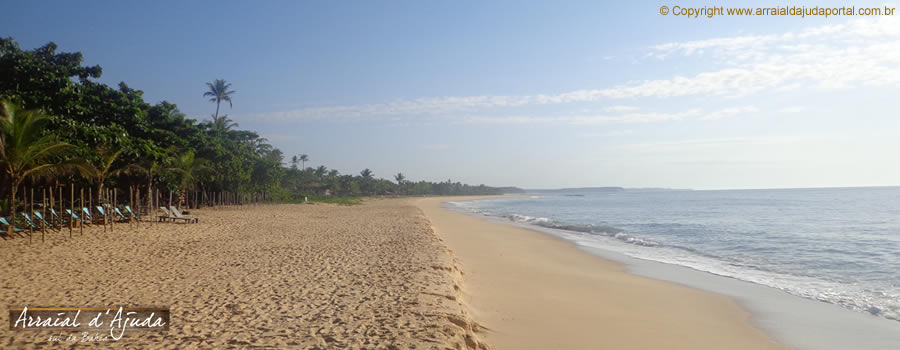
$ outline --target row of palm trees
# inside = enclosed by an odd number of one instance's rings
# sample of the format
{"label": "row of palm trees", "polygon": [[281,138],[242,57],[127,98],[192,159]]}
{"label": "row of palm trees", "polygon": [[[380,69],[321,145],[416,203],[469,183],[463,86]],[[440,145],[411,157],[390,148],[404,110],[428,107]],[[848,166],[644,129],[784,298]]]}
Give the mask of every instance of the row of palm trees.
{"label": "row of palm trees", "polygon": [[[50,120],[49,116],[39,109],[26,110],[11,102],[2,99],[0,103],[0,165],[9,181],[9,199],[7,204],[9,217],[14,219],[17,205],[18,190],[26,180],[35,181],[42,178],[57,177],[69,173],[79,174],[95,185],[100,203],[108,203],[104,187],[110,178],[125,174],[146,176],[149,192],[154,179],[166,173],[178,173],[180,180],[178,187],[182,190],[189,189],[203,172],[211,171],[207,161],[195,157],[193,151],[176,152],[170,149],[175,155],[168,164],[152,161],[122,166],[117,161],[124,150],[116,150],[108,146],[102,146],[94,150],[98,156],[93,163],[76,156],[78,150],[76,146],[62,141],[54,134],[44,132]],[[15,229],[15,222],[11,219],[11,226],[7,229],[10,235]]]}

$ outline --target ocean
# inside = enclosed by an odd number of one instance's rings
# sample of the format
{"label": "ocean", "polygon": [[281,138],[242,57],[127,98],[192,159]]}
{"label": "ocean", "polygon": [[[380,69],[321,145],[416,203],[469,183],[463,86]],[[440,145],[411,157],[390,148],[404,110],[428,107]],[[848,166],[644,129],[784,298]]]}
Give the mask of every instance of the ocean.
{"label": "ocean", "polygon": [[854,311],[900,322],[900,187],[855,188],[740,190],[669,190],[611,189],[599,190],[539,191],[520,197],[450,203],[460,210],[501,218],[521,224],[567,232],[563,237],[583,246],[613,251],[634,258],[676,265],[775,288],[796,296],[832,304]]}

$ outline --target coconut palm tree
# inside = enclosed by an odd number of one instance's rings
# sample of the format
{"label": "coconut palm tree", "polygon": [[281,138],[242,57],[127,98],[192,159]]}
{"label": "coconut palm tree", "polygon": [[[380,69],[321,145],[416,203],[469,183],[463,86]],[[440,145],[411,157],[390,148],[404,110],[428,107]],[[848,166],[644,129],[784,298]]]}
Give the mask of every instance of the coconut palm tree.
{"label": "coconut palm tree", "polygon": [[188,150],[174,157],[172,166],[170,170],[180,174],[178,185],[180,191],[191,190],[201,177],[212,172],[211,163],[205,159],[195,157],[193,150]]}
{"label": "coconut palm tree", "polygon": [[307,154],[302,154],[301,156],[300,154],[299,160],[301,161],[302,165],[302,169],[305,169],[305,162],[310,160]]}
{"label": "coconut palm tree", "polygon": [[402,187],[405,181],[405,176],[401,173],[403,172],[398,172],[394,177],[398,184],[398,187]]}
{"label": "coconut palm tree", "polygon": [[369,193],[371,188],[371,184],[373,179],[373,172],[367,168],[360,172],[361,180],[359,186],[363,193]]}
{"label": "coconut palm tree", "polygon": [[127,173],[135,173],[147,175],[147,192],[148,194],[147,199],[148,203],[147,207],[152,209],[152,199],[153,188],[152,186],[154,178],[160,176],[164,171],[169,170],[161,162],[154,160],[150,160],[143,162],[129,165],[124,171]]}
{"label": "coconut palm tree", "polygon": [[235,91],[229,91],[231,84],[222,79],[216,79],[213,83],[207,82],[207,84],[209,91],[205,92],[203,96],[208,97],[210,102],[216,102],[217,106],[216,111],[214,116],[214,120],[218,119],[219,108],[221,101],[226,101],[229,103],[229,107],[232,107],[231,95],[235,93]]}
{"label": "coconut palm tree", "polygon": [[297,170],[297,165],[299,162],[298,156],[297,155],[293,155],[291,159],[292,168],[293,170]]}
{"label": "coconut palm tree", "polygon": [[321,165],[314,170],[314,174],[317,178],[321,180],[325,175],[328,171],[327,167],[323,166],[325,165]]}
{"label": "coconut palm tree", "polygon": [[234,128],[239,127],[239,125],[229,118],[227,114],[220,117],[213,115],[210,121],[210,128],[216,136],[220,137],[225,135]]}
{"label": "coconut palm tree", "polygon": [[97,199],[102,203],[104,203],[105,198],[103,189],[106,181],[109,177],[114,176],[126,170],[127,167],[114,168],[115,162],[124,150],[120,149],[116,151],[108,145],[97,147],[97,153],[99,156],[99,162],[95,163],[86,163],[78,168],[84,176],[93,180],[97,186]]}
{"label": "coconut palm tree", "polygon": [[[72,145],[59,141],[54,134],[43,135],[43,131],[50,117],[40,110],[25,110],[9,101],[0,101],[0,146],[0,165],[6,172],[10,180],[10,192],[9,213],[11,217],[15,216],[15,201],[18,187],[27,177],[45,174],[71,164],[70,162],[53,162],[60,157],[66,155],[74,149]],[[15,228],[12,221],[7,233],[12,234]]]}

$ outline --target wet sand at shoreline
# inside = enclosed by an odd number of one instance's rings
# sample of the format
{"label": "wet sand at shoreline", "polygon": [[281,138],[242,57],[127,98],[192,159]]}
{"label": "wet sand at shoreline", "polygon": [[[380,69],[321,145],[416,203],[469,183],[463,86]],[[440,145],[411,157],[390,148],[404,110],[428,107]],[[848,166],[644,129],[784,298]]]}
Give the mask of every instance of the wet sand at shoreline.
{"label": "wet sand at shoreline", "polygon": [[621,266],[578,249],[572,244],[544,234],[518,227],[489,222],[478,218],[442,208],[441,203],[450,200],[465,200],[473,197],[454,198],[426,198],[414,202],[423,210],[438,234],[452,251],[465,274],[463,298],[475,320],[490,330],[484,340],[501,349],[784,349],[765,334],[750,324],[748,313],[727,297],[627,273]]}

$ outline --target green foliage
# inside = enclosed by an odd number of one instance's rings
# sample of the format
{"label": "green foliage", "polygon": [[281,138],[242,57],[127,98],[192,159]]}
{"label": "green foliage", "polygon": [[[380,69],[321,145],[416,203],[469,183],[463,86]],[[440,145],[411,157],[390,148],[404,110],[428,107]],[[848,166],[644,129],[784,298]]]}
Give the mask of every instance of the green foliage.
{"label": "green foliage", "polygon": [[309,198],[310,203],[323,203],[341,205],[349,206],[362,204],[366,197],[359,196],[355,196],[339,197],[330,196],[328,197],[313,197]]}
{"label": "green foliage", "polygon": [[5,101],[0,101],[0,164],[14,183],[21,182],[27,176],[41,175],[48,174],[62,163],[62,158],[72,150],[72,145],[60,141],[56,135],[44,133],[50,117],[40,110],[26,110],[11,102]]}
{"label": "green foliage", "polygon": [[[15,217],[17,187],[27,178],[52,174],[52,172],[71,164],[63,158],[69,154],[73,147],[69,144],[59,141],[56,135],[44,133],[49,120],[48,116],[40,110],[25,110],[11,102],[0,100],[0,165],[3,169],[8,182],[10,199],[8,207],[11,219]],[[10,226],[9,233],[14,232],[14,227]]]}

